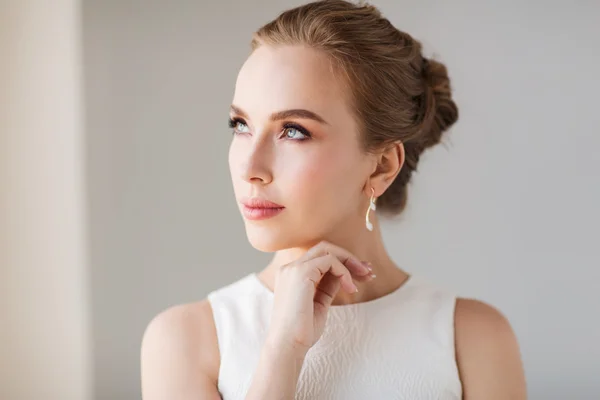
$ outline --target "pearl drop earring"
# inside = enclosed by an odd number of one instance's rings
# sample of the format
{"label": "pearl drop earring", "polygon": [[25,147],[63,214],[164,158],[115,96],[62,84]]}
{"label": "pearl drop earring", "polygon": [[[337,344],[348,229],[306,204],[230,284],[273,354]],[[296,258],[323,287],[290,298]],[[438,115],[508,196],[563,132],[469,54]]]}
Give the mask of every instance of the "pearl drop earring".
{"label": "pearl drop earring", "polygon": [[367,209],[366,216],[366,227],[369,231],[373,231],[373,226],[369,219],[369,215],[371,210],[375,211],[376,209],[375,199],[374,194],[374,189],[372,188],[371,187],[372,193],[370,200],[369,208]]}

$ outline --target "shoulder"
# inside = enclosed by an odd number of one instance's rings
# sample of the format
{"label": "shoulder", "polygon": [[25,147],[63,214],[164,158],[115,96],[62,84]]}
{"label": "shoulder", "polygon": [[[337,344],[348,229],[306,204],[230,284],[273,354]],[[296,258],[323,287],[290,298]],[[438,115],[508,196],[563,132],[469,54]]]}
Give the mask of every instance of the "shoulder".
{"label": "shoulder", "polygon": [[203,300],[193,303],[182,304],[173,306],[159,313],[150,320],[144,332],[142,344],[151,344],[154,339],[174,339],[188,341],[195,340],[199,337],[203,338],[210,335],[214,329],[212,309],[207,298]]}
{"label": "shoulder", "polygon": [[198,302],[173,306],[154,316],[148,324],[143,335],[141,347],[141,364],[143,392],[162,393],[172,393],[172,388],[187,382],[198,382],[198,385],[216,385],[220,358],[212,310],[208,298]]}
{"label": "shoulder", "polygon": [[526,393],[524,375],[518,343],[514,332],[507,318],[497,309],[490,305],[478,300],[472,299],[458,298],[456,302],[455,317],[455,337],[457,362],[462,383],[465,399],[477,398],[498,399],[526,399]]}
{"label": "shoulder", "polygon": [[[484,302],[475,299],[457,298],[456,302],[455,319],[457,333],[471,336],[485,340],[487,334],[492,334],[499,339],[507,340],[513,337],[512,329],[508,320],[498,309]],[[486,336],[480,337],[483,332]]]}

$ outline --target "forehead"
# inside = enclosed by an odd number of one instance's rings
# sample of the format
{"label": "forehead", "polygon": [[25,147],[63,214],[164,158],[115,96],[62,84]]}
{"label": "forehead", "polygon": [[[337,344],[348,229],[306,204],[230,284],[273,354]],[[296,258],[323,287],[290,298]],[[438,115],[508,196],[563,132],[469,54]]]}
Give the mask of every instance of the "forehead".
{"label": "forehead", "polygon": [[303,46],[279,46],[275,47],[263,45],[256,49],[249,57],[240,70],[236,84],[233,103],[245,110],[251,115],[256,114],[261,115],[287,109],[302,108],[324,114],[337,114],[347,112],[346,104],[341,82],[332,66],[329,58],[323,53],[317,50]]}

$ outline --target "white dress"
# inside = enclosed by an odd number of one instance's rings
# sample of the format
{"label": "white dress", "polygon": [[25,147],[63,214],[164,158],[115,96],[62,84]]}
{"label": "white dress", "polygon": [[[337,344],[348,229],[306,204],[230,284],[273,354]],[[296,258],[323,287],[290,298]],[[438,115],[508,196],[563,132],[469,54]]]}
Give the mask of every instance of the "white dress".
{"label": "white dress", "polygon": [[[454,334],[454,313],[456,297],[428,283],[411,276],[402,286],[390,294],[374,300],[356,304],[332,306],[329,311],[324,333],[317,343],[308,351],[299,378],[295,400],[386,400],[399,399],[412,400],[427,399],[454,400],[462,398],[462,389],[455,357]],[[213,311],[221,359],[218,380],[218,388],[223,400],[243,400],[250,386],[268,329],[274,294],[259,279],[255,272],[209,293],[208,298]]]}

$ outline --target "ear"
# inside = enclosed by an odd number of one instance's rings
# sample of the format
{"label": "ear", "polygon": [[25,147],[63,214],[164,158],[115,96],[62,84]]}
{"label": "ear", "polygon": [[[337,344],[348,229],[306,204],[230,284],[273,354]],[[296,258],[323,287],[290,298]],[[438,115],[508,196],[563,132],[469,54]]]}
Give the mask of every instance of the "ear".
{"label": "ear", "polygon": [[370,177],[365,189],[369,197],[371,194],[371,187],[373,187],[376,197],[381,196],[393,182],[399,173],[405,161],[405,151],[402,142],[398,141],[393,143],[376,155],[377,162],[375,168]]}

